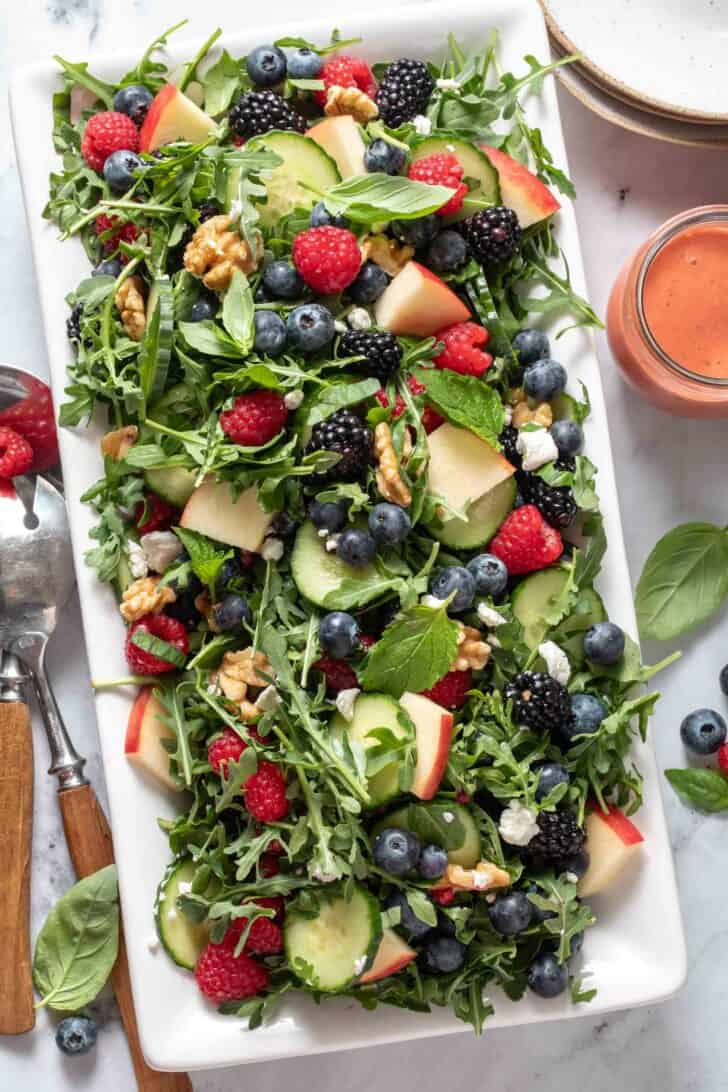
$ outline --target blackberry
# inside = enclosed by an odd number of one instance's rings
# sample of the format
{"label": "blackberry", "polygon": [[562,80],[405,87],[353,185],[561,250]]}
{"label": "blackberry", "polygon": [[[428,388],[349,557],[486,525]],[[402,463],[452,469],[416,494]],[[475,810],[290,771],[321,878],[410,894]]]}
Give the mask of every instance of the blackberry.
{"label": "blackberry", "polygon": [[573,522],[578,509],[571,490],[568,486],[551,486],[536,474],[524,474],[519,483],[525,502],[536,506],[546,521],[554,527],[563,529],[568,527]]}
{"label": "blackberry", "polygon": [[354,365],[355,368],[377,378],[381,384],[385,385],[394,372],[399,368],[402,358],[402,349],[396,337],[391,333],[379,331],[360,331],[350,330],[341,335],[336,354],[340,357],[365,356],[365,360]]}
{"label": "blackberry", "polygon": [[402,58],[388,65],[380,82],[376,98],[381,118],[388,127],[396,128],[425,110],[435,85],[427,65],[423,62],[411,59]]}
{"label": "blackberry", "polygon": [[305,449],[306,454],[321,450],[341,453],[342,457],[332,468],[316,475],[317,481],[352,481],[362,478],[373,457],[373,433],[352,411],[343,409],[336,412],[314,426],[311,438]]}
{"label": "blackberry", "polygon": [[69,341],[79,344],[81,339],[80,330],[81,317],[83,312],[83,304],[77,303],[72,309],[70,314],[66,320],[66,334]]}
{"label": "blackberry", "polygon": [[536,730],[556,732],[571,719],[571,706],[569,694],[565,687],[545,673],[537,672],[524,672],[519,674],[505,687],[504,694],[505,700],[513,702],[513,719],[515,723],[527,726]]}
{"label": "blackberry", "polygon": [[499,440],[502,446],[502,452],[507,461],[520,470],[522,465],[522,457],[517,449],[518,431],[514,426],[507,425],[502,431],[499,436]]}
{"label": "blackberry", "polygon": [[221,210],[218,202],[214,199],[209,199],[204,201],[198,206],[199,222],[202,223],[210,219],[214,216],[219,215]]}
{"label": "blackberry", "polygon": [[585,831],[578,825],[574,814],[570,811],[563,809],[554,811],[543,811],[539,813],[536,820],[540,831],[527,845],[526,852],[540,866],[547,867],[551,865],[558,866],[581,852],[586,840]]}
{"label": "blackberry", "polygon": [[305,119],[288,105],[285,100],[270,90],[248,91],[240,96],[229,112],[228,118],[231,131],[237,136],[246,139],[268,132],[273,129],[295,131],[303,134],[306,127]]}
{"label": "blackberry", "polygon": [[462,222],[461,229],[474,257],[483,264],[494,264],[508,261],[518,250],[521,240],[521,231],[516,214],[512,209],[500,205],[486,209],[482,209]]}

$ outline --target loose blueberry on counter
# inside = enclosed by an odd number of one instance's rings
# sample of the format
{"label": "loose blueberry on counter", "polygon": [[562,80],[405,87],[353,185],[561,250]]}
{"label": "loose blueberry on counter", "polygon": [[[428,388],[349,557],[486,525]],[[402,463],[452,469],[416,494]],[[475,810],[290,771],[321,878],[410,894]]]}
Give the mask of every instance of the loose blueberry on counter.
{"label": "loose blueberry on counter", "polygon": [[413,911],[404,893],[396,889],[386,899],[384,905],[386,909],[398,908],[400,912],[400,923],[394,928],[401,928],[410,940],[415,941],[421,940],[431,932],[431,926],[419,918]]}
{"label": "loose blueberry on counter", "polygon": [[569,783],[570,779],[568,771],[560,764],[553,762],[547,761],[540,768],[538,781],[535,794],[536,800],[540,802],[555,788],[559,785]]}
{"label": "loose blueberry on counter", "polygon": [[63,1019],[57,1026],[55,1040],[58,1047],[65,1055],[74,1056],[86,1054],[94,1047],[97,1037],[97,1028],[93,1019],[85,1015],[74,1015]]}
{"label": "loose blueberry on counter", "polygon": [[335,333],[334,319],[332,313],[323,305],[316,303],[308,303],[295,308],[291,311],[287,319],[286,327],[292,346],[304,352],[313,352],[322,348],[333,340]]}
{"label": "loose blueberry on counter", "polygon": [[567,373],[562,364],[550,359],[540,359],[526,369],[524,373],[524,389],[529,396],[541,402],[550,401],[564,391],[567,381]]}
{"label": "loose blueberry on counter", "polygon": [[463,566],[453,565],[438,570],[430,577],[428,589],[431,595],[439,599],[444,600],[454,593],[454,597],[448,605],[448,613],[462,613],[472,605],[475,595],[475,580],[470,571]]}
{"label": "loose blueberry on counter", "polygon": [[534,907],[524,892],[512,891],[511,892],[497,896],[495,901],[489,908],[488,912],[491,924],[496,931],[504,936],[514,936],[526,929],[531,924]]}
{"label": "loose blueberry on counter", "polygon": [[234,593],[229,593],[219,602],[213,605],[212,614],[215,625],[220,632],[231,632],[242,629],[243,623],[250,623],[252,619],[252,612],[246,600],[242,597]]}
{"label": "loose blueberry on counter", "polygon": [[287,70],[289,78],[298,79],[315,79],[319,74],[323,65],[323,58],[311,49],[303,47],[297,49],[289,55],[287,62]]}
{"label": "loose blueberry on counter", "polygon": [[448,855],[446,850],[440,846],[432,845],[426,845],[422,850],[417,866],[419,874],[425,879],[433,880],[438,879],[443,876],[448,864]]}
{"label": "loose blueberry on counter", "polygon": [[368,526],[371,536],[378,545],[390,546],[402,543],[407,537],[411,529],[411,520],[406,510],[395,504],[386,502],[380,502],[373,507],[368,518]]}
{"label": "loose blueberry on counter", "polygon": [[313,208],[310,214],[309,221],[311,227],[327,226],[330,225],[345,228],[348,226],[348,222],[344,216],[340,215],[332,215],[326,209],[323,201],[319,201]]}
{"label": "loose blueberry on counter", "polygon": [[593,695],[586,693],[576,693],[571,695],[571,705],[572,717],[570,721],[561,723],[560,734],[566,746],[570,746],[579,735],[594,735],[609,712],[604,703]]}
{"label": "loose blueberry on counter", "polygon": [[136,126],[140,127],[144,120],[153,99],[152,93],[143,85],[128,85],[121,88],[115,93],[113,101],[113,109],[130,117]]}
{"label": "loose blueberry on counter", "polygon": [[536,329],[528,328],[519,331],[513,339],[512,346],[518,357],[520,363],[525,366],[532,364],[539,360],[548,358],[550,350],[549,340],[545,333]]}
{"label": "loose blueberry on counter", "polygon": [[315,500],[310,503],[308,514],[314,526],[319,530],[324,530],[330,533],[340,532],[346,526],[349,506],[349,501],[343,500],[328,502],[320,502]]}
{"label": "loose blueberry on counter", "polygon": [[[557,917],[556,911],[541,909],[531,901],[531,920],[533,924],[541,924],[545,921]],[[534,894],[542,897],[546,897],[546,892],[535,883],[531,882],[526,889],[527,894]]]}
{"label": "loose blueberry on counter", "polygon": [[393,221],[390,226],[395,237],[407,245],[420,249],[430,243],[437,233],[439,225],[437,216],[432,214],[415,220],[406,221]]}
{"label": "loose blueberry on counter", "polygon": [[423,950],[425,968],[432,973],[450,974],[458,971],[464,963],[466,950],[465,946],[453,937],[437,935],[426,941]]}
{"label": "loose blueberry on counter", "polygon": [[352,301],[360,305],[367,305],[376,301],[383,293],[389,282],[390,278],[382,268],[372,261],[366,261],[362,266],[356,278],[346,291]]}
{"label": "loose blueberry on counter", "polygon": [[357,528],[350,528],[342,532],[337,544],[336,554],[344,563],[356,568],[363,568],[373,560],[376,554],[376,543],[370,534]]}
{"label": "loose blueberry on counter", "polygon": [[364,156],[364,164],[367,172],[374,173],[380,172],[390,175],[398,175],[404,166],[406,153],[404,149],[383,139],[379,138],[367,146]]}
{"label": "loose blueberry on counter", "polygon": [[468,259],[469,255],[467,243],[461,234],[453,230],[444,230],[438,234],[430,244],[426,253],[425,262],[434,272],[441,274],[455,271],[463,266]]}
{"label": "loose blueberry on counter", "polygon": [[123,194],[131,188],[135,181],[134,172],[142,166],[142,161],[136,153],[128,150],[119,150],[111,153],[104,162],[103,173],[105,179],[113,193],[118,195]]}
{"label": "loose blueberry on counter", "polygon": [[110,276],[115,279],[120,275],[122,268],[121,261],[118,258],[104,259],[92,270],[91,277],[104,276]]}
{"label": "loose blueberry on counter", "polygon": [[690,750],[699,755],[709,755],[715,753],[726,740],[727,732],[726,720],[716,711],[706,708],[701,708],[692,712],[683,719],[680,729],[680,733],[683,744]]}
{"label": "loose blueberry on counter", "polygon": [[612,666],[623,658],[625,647],[625,635],[623,630],[615,623],[608,621],[602,621],[591,626],[584,636],[584,652],[587,659],[592,663],[599,666]]}
{"label": "loose blueberry on counter", "polygon": [[719,681],[720,687],[723,693],[728,696],[728,665],[725,665],[721,671],[719,677]]}
{"label": "loose blueberry on counter", "polygon": [[217,312],[218,305],[216,299],[206,295],[201,295],[192,305],[190,312],[190,321],[195,322],[213,320]]}
{"label": "loose blueberry on counter", "polygon": [[351,614],[341,611],[334,611],[323,616],[319,625],[318,637],[322,650],[328,655],[336,659],[344,659],[351,655],[357,644],[359,636],[359,627],[357,621]]}
{"label": "loose blueberry on counter", "polygon": [[535,957],[527,972],[527,980],[529,988],[540,997],[549,999],[557,996],[565,990],[568,984],[568,969],[566,964],[560,964],[556,956],[550,952],[543,952]]}
{"label": "loose blueberry on counter", "polygon": [[421,851],[421,844],[419,838],[409,831],[397,828],[385,828],[375,838],[372,850],[374,862],[380,868],[391,875],[403,876],[415,868]]}
{"label": "loose blueberry on counter", "polygon": [[476,594],[496,598],[505,591],[508,581],[508,571],[502,560],[494,555],[485,553],[472,558],[468,563],[467,568],[474,580]]}
{"label": "loose blueberry on counter", "polygon": [[566,858],[561,862],[560,866],[562,873],[572,873],[579,879],[586,874],[590,864],[590,857],[588,852],[584,847],[575,854]]}
{"label": "loose blueberry on counter", "polygon": [[262,278],[264,289],[274,299],[294,300],[300,298],[304,290],[304,280],[292,264],[284,260],[277,260],[270,263],[264,270]]}
{"label": "loose blueberry on counter", "polygon": [[581,451],[583,444],[583,431],[577,423],[569,419],[562,419],[554,422],[550,429],[551,435],[557,447],[561,459],[571,458]]}
{"label": "loose blueberry on counter", "polygon": [[275,357],[282,352],[288,339],[288,329],[286,324],[276,311],[259,310],[254,313],[254,351]]}
{"label": "loose blueberry on counter", "polygon": [[279,83],[286,77],[287,63],[285,55],[278,47],[271,45],[261,45],[251,51],[246,60],[246,68],[251,81],[258,87],[272,87]]}

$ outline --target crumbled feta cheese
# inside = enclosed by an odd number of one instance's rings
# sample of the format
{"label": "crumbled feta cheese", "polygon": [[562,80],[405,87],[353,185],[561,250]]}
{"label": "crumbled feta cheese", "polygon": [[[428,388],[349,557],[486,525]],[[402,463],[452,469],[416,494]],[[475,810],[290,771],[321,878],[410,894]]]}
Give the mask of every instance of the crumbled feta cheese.
{"label": "crumbled feta cheese", "polygon": [[363,955],[354,960],[354,972],[357,977],[362,974],[366,965],[367,961],[367,957]]}
{"label": "crumbled feta cheese", "polygon": [[513,413],[513,409],[509,406],[504,406],[504,426],[510,426],[512,422]]}
{"label": "crumbled feta cheese", "polygon": [[178,885],[178,890],[179,894],[189,894],[192,890],[192,886],[191,882],[185,881],[180,881]]}
{"label": "crumbled feta cheese", "polygon": [[370,329],[372,325],[372,321],[371,317],[366,309],[362,307],[353,307],[347,316],[347,321],[351,329],[357,331],[365,331]]}
{"label": "crumbled feta cheese", "polygon": [[243,209],[243,203],[238,199],[233,199],[230,205],[229,215],[231,223],[234,223],[240,219]]}
{"label": "crumbled feta cheese", "polygon": [[322,528],[317,530],[318,537],[322,538],[324,539],[328,537],[329,533],[328,529]]}
{"label": "crumbled feta cheese", "polygon": [[149,567],[145,553],[140,544],[133,540],[128,540],[126,544],[126,549],[131,575],[136,579],[144,578],[147,575]]}
{"label": "crumbled feta cheese", "polygon": [[287,392],[284,398],[284,405],[287,410],[294,411],[299,408],[304,398],[304,392],[299,389]]}
{"label": "crumbled feta cheese", "polygon": [[521,803],[521,801],[515,799],[510,801],[501,815],[498,828],[500,834],[504,841],[511,845],[520,846],[527,846],[534,837],[539,834],[540,829],[537,824],[535,812]]}
{"label": "crumbled feta cheese", "polygon": [[156,934],[150,934],[147,939],[146,944],[148,949],[152,954],[156,954],[158,952],[160,945],[159,939]]}
{"label": "crumbled feta cheese", "polygon": [[452,153],[454,153],[456,149],[454,145],[452,144],[446,144],[445,147],[447,152]]}
{"label": "crumbled feta cheese", "polygon": [[260,693],[255,700],[254,705],[259,709],[265,712],[271,711],[280,705],[280,698],[276,687],[272,685],[267,685]]}
{"label": "crumbled feta cheese", "polygon": [[432,123],[430,119],[424,115],[418,113],[412,120],[413,124],[418,135],[426,136],[431,134],[432,127]]}
{"label": "crumbled feta cheese", "polygon": [[460,89],[460,85],[458,79],[448,78],[438,78],[436,81],[436,85],[438,89],[456,91]]}
{"label": "crumbled feta cheese", "polygon": [[338,711],[348,723],[353,720],[355,701],[361,690],[357,688],[346,688],[339,691],[335,700],[335,704]]}
{"label": "crumbled feta cheese", "polygon": [[570,664],[566,654],[554,641],[547,641],[538,646],[538,651],[546,663],[548,675],[562,685],[566,686],[570,680],[571,674]]}
{"label": "crumbled feta cheese", "polygon": [[435,609],[440,609],[444,601],[430,594],[425,594],[420,600],[421,605]]}
{"label": "crumbled feta cheese", "polygon": [[167,920],[172,921],[177,920],[177,913],[175,909],[171,908],[167,911],[166,916]]}
{"label": "crumbled feta cheese", "polygon": [[579,877],[573,872],[567,871],[565,875],[566,880],[570,883],[575,884],[578,882]]}
{"label": "crumbled feta cheese", "polygon": [[335,320],[334,325],[335,332],[341,334],[346,332],[347,328],[346,324],[340,320]]}
{"label": "crumbled feta cheese", "polygon": [[450,811],[446,811],[442,813],[442,818],[445,823],[449,824],[453,822],[455,818],[454,813]]}
{"label": "crumbled feta cheese", "polygon": [[337,550],[338,544],[341,536],[339,533],[330,535],[326,539],[325,544],[325,548],[327,552],[333,553]]}
{"label": "crumbled feta cheese", "polygon": [[490,645],[493,648],[498,648],[502,647],[500,640],[493,634],[489,634],[486,638],[486,643]]}
{"label": "crumbled feta cheese", "polygon": [[274,537],[270,537],[264,541],[261,551],[261,556],[266,561],[278,561],[283,557],[284,551],[284,544],[281,539]]}
{"label": "crumbled feta cheese", "polygon": [[491,881],[491,876],[489,872],[483,871],[478,871],[474,869],[471,874],[472,876],[472,881],[474,888],[479,889],[487,888]]}
{"label": "crumbled feta cheese", "polygon": [[495,628],[506,623],[507,620],[498,611],[482,602],[477,606],[477,615],[486,627],[491,628]]}
{"label": "crumbled feta cheese", "polygon": [[554,440],[549,431],[543,427],[538,429],[519,431],[517,442],[517,451],[523,456],[522,465],[524,471],[533,471],[558,458],[558,450]]}
{"label": "crumbled feta cheese", "polygon": [[311,875],[312,879],[325,884],[335,882],[337,878],[335,875],[328,874],[323,872],[317,866],[312,870]]}
{"label": "crumbled feta cheese", "polygon": [[208,683],[206,688],[206,692],[211,695],[216,696],[220,695],[221,689],[219,682],[217,678],[216,678]]}
{"label": "crumbled feta cheese", "polygon": [[158,573],[164,573],[169,566],[184,552],[182,544],[176,535],[170,531],[154,531],[143,536],[139,542],[150,569]]}

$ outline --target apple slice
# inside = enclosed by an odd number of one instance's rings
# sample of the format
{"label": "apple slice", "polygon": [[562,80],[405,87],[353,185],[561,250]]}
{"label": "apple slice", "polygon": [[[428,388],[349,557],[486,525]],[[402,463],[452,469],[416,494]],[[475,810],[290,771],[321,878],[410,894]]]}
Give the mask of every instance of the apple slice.
{"label": "apple slice", "polygon": [[131,709],[127,725],[124,750],[128,760],[145,771],[164,786],[177,792],[181,791],[181,787],[173,778],[169,769],[169,755],[162,743],[163,740],[176,738],[162,718],[164,711],[151,686],[145,686],[140,691]]}
{"label": "apple slice", "polygon": [[416,953],[392,928],[385,928],[373,964],[359,979],[359,985],[372,983],[396,973],[413,961],[416,957]]}
{"label": "apple slice", "polygon": [[179,140],[191,143],[198,143],[204,140],[207,135],[216,129],[216,123],[188,97],[172,84],[166,84],[156,95],[150,106],[140,131],[140,151],[151,152],[166,144]]}
{"label": "apple slice", "polygon": [[410,260],[387,287],[375,306],[376,325],[395,334],[428,337],[449,325],[467,320],[471,317],[468,308],[441,279],[417,262]]}
{"label": "apple slice", "polygon": [[417,752],[417,758],[411,792],[421,800],[430,800],[436,793],[446,767],[452,734],[453,714],[423,695],[407,692],[400,699],[400,704],[412,719],[415,729]]}
{"label": "apple slice", "polygon": [[502,205],[513,209],[522,229],[546,220],[556,213],[560,208],[560,204],[542,181],[527,168],[504,152],[481,143],[480,148],[487,156],[498,172]]}
{"label": "apple slice", "polygon": [[635,855],[644,841],[643,835],[617,806],[610,805],[606,814],[597,808],[588,815],[586,822],[586,849],[590,858],[589,868],[578,884],[579,896],[587,897],[598,893],[614,883]]}
{"label": "apple slice", "polygon": [[259,552],[273,514],[263,511],[258,500],[257,487],[253,486],[244,491],[234,501],[228,482],[218,482],[213,479],[207,479],[193,492],[184,508],[180,521],[180,526],[200,533],[218,542],[252,552]]}
{"label": "apple slice", "polygon": [[365,145],[358,125],[349,114],[326,119],[309,129],[306,134],[328,153],[336,163],[342,179],[365,174],[366,170],[364,163]]}
{"label": "apple slice", "polygon": [[497,450],[468,430],[445,423],[427,437],[430,458],[428,486],[431,492],[441,497],[454,509],[463,510],[468,504],[478,500],[515,474],[515,469]]}

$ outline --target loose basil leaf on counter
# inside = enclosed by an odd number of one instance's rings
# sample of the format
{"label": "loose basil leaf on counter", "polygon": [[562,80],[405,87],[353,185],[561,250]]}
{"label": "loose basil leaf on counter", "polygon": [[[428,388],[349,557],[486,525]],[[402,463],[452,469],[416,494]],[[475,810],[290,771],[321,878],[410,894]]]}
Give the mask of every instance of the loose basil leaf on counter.
{"label": "loose basil leaf on counter", "polygon": [[728,780],[716,770],[701,768],[689,768],[685,769],[668,769],[664,773],[672,786],[685,802],[704,811],[711,812],[728,811]]}
{"label": "loose basil leaf on counter", "polygon": [[453,191],[447,187],[428,184],[398,176],[394,177],[380,172],[347,179],[331,187],[324,196],[324,203],[329,213],[344,215],[350,219],[363,224],[392,219],[413,219],[435,212],[452,197]]}
{"label": "loose basil leaf on counter", "polygon": [[447,617],[445,605],[438,609],[417,605],[403,611],[396,621],[390,624],[372,650],[364,670],[363,685],[365,690],[379,690],[397,697],[406,691],[420,692],[430,687],[447,672],[455,658],[457,650],[458,625]]}
{"label": "loose basil leaf on counter", "polygon": [[641,636],[665,640],[690,630],[709,618],[720,606],[728,594],[728,534],[718,526],[709,523],[691,522],[676,527],[660,539],[647,559],[637,586],[635,603]]}
{"label": "loose basil leaf on counter", "polygon": [[475,377],[462,375],[452,371],[428,369],[416,369],[415,378],[426,387],[427,397],[446,418],[454,424],[469,430],[494,447],[504,424],[504,409],[498,392]]}
{"label": "loose basil leaf on counter", "polygon": [[106,982],[117,956],[119,935],[119,910],[116,866],[112,864],[80,881],[64,894],[50,911],[37,939],[33,965],[34,984],[42,999],[38,1007],[45,1005],[63,1012],[76,1011],[94,1000]]}

